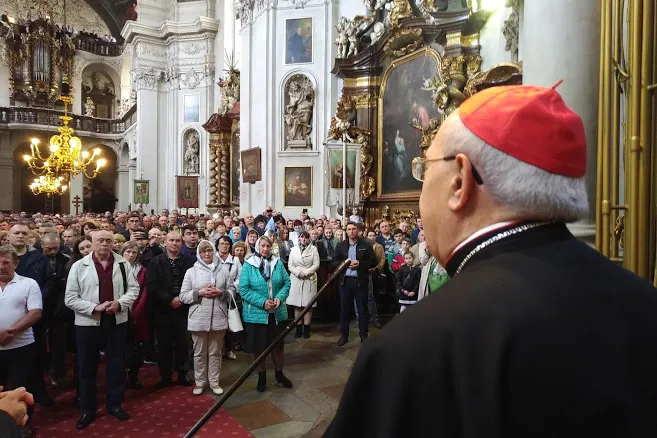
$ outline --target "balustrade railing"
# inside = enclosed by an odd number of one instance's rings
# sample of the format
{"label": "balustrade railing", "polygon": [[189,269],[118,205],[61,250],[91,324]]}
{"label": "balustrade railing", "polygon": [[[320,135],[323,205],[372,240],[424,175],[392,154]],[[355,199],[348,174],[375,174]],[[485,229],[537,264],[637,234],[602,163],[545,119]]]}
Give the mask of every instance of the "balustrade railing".
{"label": "balustrade railing", "polygon": [[[69,113],[73,120],[69,124],[74,130],[79,131],[103,134],[122,134],[134,124],[136,123],[136,105],[134,105],[119,119],[102,119]],[[32,125],[50,126],[57,127],[61,125],[60,115],[63,115],[63,111],[53,110],[45,108],[27,107],[0,107],[0,124],[8,125],[16,123]]]}
{"label": "balustrade railing", "polygon": [[123,49],[123,45],[115,42],[107,42],[94,38],[77,36],[74,40],[74,43],[77,50],[79,50],[103,56],[121,56]]}

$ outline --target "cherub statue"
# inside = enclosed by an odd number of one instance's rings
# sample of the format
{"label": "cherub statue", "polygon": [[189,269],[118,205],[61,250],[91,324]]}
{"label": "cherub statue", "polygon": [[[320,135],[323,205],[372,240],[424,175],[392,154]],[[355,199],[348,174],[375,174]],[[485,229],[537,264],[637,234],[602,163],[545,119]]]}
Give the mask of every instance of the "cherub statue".
{"label": "cherub statue", "polygon": [[335,26],[338,33],[338,37],[336,38],[335,43],[338,49],[337,58],[343,58],[347,57],[349,46],[349,40],[348,33],[350,26],[350,20],[345,17],[341,17],[339,20],[337,25]]}
{"label": "cherub statue", "polygon": [[96,116],[95,115],[95,105],[93,101],[90,97],[87,97],[85,103],[84,108],[85,106],[85,116],[92,117]]}

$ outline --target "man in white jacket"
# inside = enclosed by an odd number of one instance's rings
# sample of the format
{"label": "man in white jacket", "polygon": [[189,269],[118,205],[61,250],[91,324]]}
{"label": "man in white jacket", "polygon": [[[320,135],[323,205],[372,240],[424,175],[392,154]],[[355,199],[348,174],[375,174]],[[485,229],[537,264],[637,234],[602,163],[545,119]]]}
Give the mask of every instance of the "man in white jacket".
{"label": "man in white jacket", "polygon": [[107,412],[121,421],[129,420],[129,416],[121,405],[124,393],[124,367],[123,356],[129,308],[139,295],[139,287],[133,275],[126,275],[128,268],[126,260],[118,254],[112,252],[114,238],[110,231],[96,231],[92,238],[92,252],[72,265],[69,273],[65,295],[65,305],[75,312],[75,321],[78,351],[80,406],[83,413],[75,426],[79,429],[84,429],[94,421],[97,407],[96,390],[96,379],[100,350],[105,347],[105,359],[107,366]]}

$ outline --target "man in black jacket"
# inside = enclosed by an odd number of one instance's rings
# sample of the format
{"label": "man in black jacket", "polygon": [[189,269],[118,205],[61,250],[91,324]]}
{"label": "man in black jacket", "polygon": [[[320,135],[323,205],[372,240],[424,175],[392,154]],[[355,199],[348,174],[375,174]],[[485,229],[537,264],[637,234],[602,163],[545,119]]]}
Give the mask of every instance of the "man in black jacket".
{"label": "man in black jacket", "polygon": [[181,255],[182,238],[179,232],[169,232],[165,244],[166,251],[152,259],[147,270],[147,288],[153,311],[159,350],[158,364],[161,379],[157,386],[161,388],[172,385],[172,374],[174,367],[177,373],[178,383],[187,386],[194,384],[187,375],[189,367],[188,341],[189,335],[187,329],[188,306],[182,304],[179,298],[180,291],[185,272],[194,265],[194,259]]}
{"label": "man in black jacket", "polygon": [[358,237],[358,229],[356,224],[349,222],[346,227],[348,239],[341,242],[336,246],[333,260],[336,266],[347,259],[351,259],[351,264],[341,275],[339,279],[341,336],[337,343],[338,346],[343,346],[348,342],[349,332],[349,326],[355,296],[358,304],[357,306],[359,326],[359,333],[362,343],[368,336],[369,320],[368,303],[369,270],[377,264],[376,258],[371,244],[365,240]]}
{"label": "man in black jacket", "polygon": [[53,271],[53,279],[51,292],[48,300],[43,303],[44,311],[43,322],[48,327],[50,351],[50,376],[53,387],[65,383],[65,357],[67,350],[67,337],[69,329],[74,319],[74,313],[64,305],[64,299],[70,256],[63,252],[60,238],[57,233],[47,233],[41,237],[41,248]]}
{"label": "man in black jacket", "polygon": [[[17,223],[10,228],[8,237],[10,244],[19,256],[19,263],[16,269],[17,274],[34,279],[40,287],[43,303],[49,301],[53,278],[53,271],[45,255],[38,250],[28,245],[27,240],[29,232],[28,225]],[[46,392],[45,382],[43,377],[46,359],[45,338],[45,327],[42,320],[32,326],[34,334],[37,351],[29,381],[28,388],[34,395],[36,402],[45,405],[52,405],[53,401]]]}

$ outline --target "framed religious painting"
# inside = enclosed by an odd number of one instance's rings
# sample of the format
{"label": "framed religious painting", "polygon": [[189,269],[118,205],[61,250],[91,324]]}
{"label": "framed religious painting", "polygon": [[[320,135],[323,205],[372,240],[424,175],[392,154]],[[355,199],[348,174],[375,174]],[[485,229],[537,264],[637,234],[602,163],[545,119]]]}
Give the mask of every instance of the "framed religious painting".
{"label": "framed religious painting", "polygon": [[313,62],[313,19],[309,17],[307,18],[298,18],[286,19],[285,24],[285,64],[305,64]]}
{"label": "framed religious painting", "polygon": [[359,197],[360,189],[360,144],[344,144],[341,142],[329,142],[326,146],[326,153],[327,161],[326,165],[327,185],[328,189],[326,206],[342,205],[343,201],[343,187],[346,187],[347,204],[352,205],[357,205],[360,201]]}
{"label": "framed religious painting", "polygon": [[176,176],[177,200],[177,204],[178,208],[199,208],[199,193],[198,176]]}
{"label": "framed religious painting", "polygon": [[284,167],[284,207],[312,207],[313,171],[312,166],[303,166],[295,167]]}
{"label": "framed religious painting", "polygon": [[411,174],[411,160],[421,155],[422,129],[428,129],[432,120],[442,116],[434,105],[431,92],[423,89],[425,80],[436,76],[440,72],[441,59],[438,53],[432,49],[425,48],[395,60],[388,68],[383,77],[379,96],[378,115],[378,174],[377,191],[378,199],[419,198],[422,185]]}
{"label": "framed religious painting", "polygon": [[138,205],[141,204],[149,204],[149,180],[133,180],[133,196],[134,204]]}
{"label": "framed religious painting", "polygon": [[184,95],[183,100],[183,107],[184,123],[194,123],[199,122],[200,114],[200,94],[191,94],[189,95]]}
{"label": "framed religious painting", "polygon": [[253,148],[241,151],[242,182],[247,183],[254,183],[261,180],[261,148]]}

